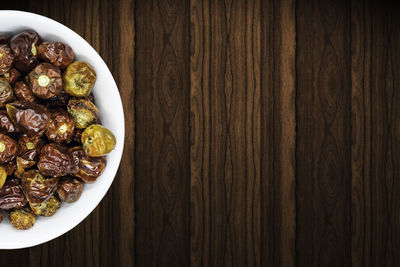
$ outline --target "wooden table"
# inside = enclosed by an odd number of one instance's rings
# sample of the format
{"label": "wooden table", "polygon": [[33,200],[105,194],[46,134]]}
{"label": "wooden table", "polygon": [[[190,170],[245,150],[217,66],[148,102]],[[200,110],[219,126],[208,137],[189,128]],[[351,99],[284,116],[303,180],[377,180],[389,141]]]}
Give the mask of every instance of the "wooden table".
{"label": "wooden table", "polygon": [[398,6],[383,1],[277,0],[193,0],[189,1],[125,0],[56,1],[34,0],[2,1],[1,8],[25,10],[48,16],[68,26],[85,38],[102,56],[116,79],[124,105],[126,125],[126,140],[124,154],[118,174],[109,192],[94,212],[75,229],[51,242],[28,249],[0,252],[0,266],[12,267],[23,266],[229,266],[400,266],[400,19]]}

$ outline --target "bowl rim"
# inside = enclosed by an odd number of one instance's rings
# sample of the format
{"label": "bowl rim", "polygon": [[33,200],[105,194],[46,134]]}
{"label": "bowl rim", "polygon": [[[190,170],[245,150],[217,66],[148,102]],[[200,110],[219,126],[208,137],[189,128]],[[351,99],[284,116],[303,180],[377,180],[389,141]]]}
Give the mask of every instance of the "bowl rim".
{"label": "bowl rim", "polygon": [[[48,242],[65,234],[77,226],[87,218],[100,203],[110,188],[119,169],[124,147],[125,139],[125,118],[121,96],[119,92],[118,87],[112,74],[112,73],[105,62],[95,49],[91,46],[92,45],[77,33],[68,27],[57,21],[48,17],[38,14],[30,12],[15,10],[0,10],[0,17],[2,14],[13,15],[22,15],[26,17],[43,20],[53,24],[63,30],[68,32],[76,37],[79,41],[87,44],[88,46],[97,57],[101,64],[105,66],[111,78],[110,81],[115,89],[118,96],[117,100],[122,112],[121,125],[120,125],[122,133],[119,141],[118,139],[120,149],[113,159],[114,167],[109,178],[108,176],[109,182],[104,187],[98,198],[90,206],[86,215],[82,215],[72,223],[57,233],[40,236],[33,240],[25,240],[24,244],[19,244],[13,243],[8,246],[0,243],[0,250],[4,250],[28,248]],[[35,29],[33,25],[31,29]]]}

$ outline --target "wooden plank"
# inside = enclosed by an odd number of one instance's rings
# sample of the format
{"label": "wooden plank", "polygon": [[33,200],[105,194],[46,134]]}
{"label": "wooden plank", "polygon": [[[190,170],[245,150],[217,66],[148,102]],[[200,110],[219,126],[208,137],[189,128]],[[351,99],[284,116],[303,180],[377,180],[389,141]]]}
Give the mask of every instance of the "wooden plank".
{"label": "wooden plank", "polygon": [[210,19],[210,5],[209,1],[197,0],[190,2],[191,43],[190,44],[190,80],[191,84],[190,95],[190,124],[191,128],[190,145],[190,170],[191,178],[190,201],[191,230],[190,251],[191,266],[210,266],[210,247],[211,225],[210,177],[210,115],[210,48],[211,28],[209,23]]}
{"label": "wooden plank", "polygon": [[262,202],[264,207],[261,218],[262,232],[262,265],[267,266],[294,266],[296,254],[295,246],[296,213],[295,190],[295,174],[296,168],[295,155],[296,125],[295,58],[296,40],[295,17],[295,2],[290,0],[284,1],[263,1],[262,13],[270,15],[262,17],[263,30],[261,35],[262,41],[262,75],[261,80],[262,88],[262,103],[261,107],[262,121],[262,176]]}
{"label": "wooden plank", "polygon": [[371,255],[370,264],[377,265],[395,266],[400,264],[400,258],[398,251],[400,247],[398,223],[400,214],[400,201],[398,197],[400,186],[398,180],[400,176],[399,161],[400,113],[399,70],[399,33],[398,6],[388,3],[384,4],[372,2],[372,31],[371,90],[372,135],[371,144],[372,154],[371,163],[371,202],[372,234]]}
{"label": "wooden plank", "polygon": [[188,265],[190,261],[189,212],[189,190],[190,186],[189,157],[189,96],[190,92],[189,69],[189,3],[185,1],[138,1],[135,8],[136,24],[136,60],[135,64],[136,74],[136,137],[137,143],[135,155],[136,169],[136,218],[135,262],[141,266],[179,266]]}
{"label": "wooden plank", "polygon": [[352,170],[352,185],[351,189],[352,201],[352,234],[351,238],[352,246],[352,266],[370,266],[371,245],[371,178],[370,174],[371,164],[371,77],[371,10],[369,1],[352,1],[352,27],[351,68],[352,90],[351,106],[352,112],[352,147],[351,160]]}
{"label": "wooden plank", "polygon": [[274,266],[275,262],[275,256],[279,251],[277,243],[275,239],[275,210],[274,171],[275,159],[274,150],[275,146],[274,137],[274,122],[275,112],[274,85],[274,58],[274,23],[275,19],[274,14],[274,0],[261,1],[261,67],[261,75],[260,80],[261,90],[260,94],[261,110],[261,143],[261,175],[260,188],[261,194],[260,198],[261,244],[261,266]]}
{"label": "wooden plank", "polygon": [[192,266],[260,265],[260,156],[260,33],[260,2],[230,1],[199,1],[191,1],[191,132],[191,207],[192,213],[191,260]]}
{"label": "wooden plank", "polygon": [[276,266],[294,266],[296,253],[295,248],[296,214],[295,193],[295,178],[296,164],[295,160],[296,118],[295,62],[296,37],[295,20],[295,1],[291,0],[277,1],[274,5],[275,12],[274,33],[274,110],[274,186],[275,206],[274,210],[275,214],[275,239],[277,246],[274,261]]}
{"label": "wooden plank", "polygon": [[350,4],[346,1],[310,1],[299,1],[297,8],[298,42],[296,71],[298,79],[297,96],[297,181],[297,239],[296,244],[297,250],[297,265],[302,266],[349,266],[351,260],[350,235],[351,197],[350,193],[351,179],[350,107],[351,91],[350,62]]}
{"label": "wooden plank", "polygon": [[134,266],[135,257],[134,253],[135,221],[135,199],[134,176],[135,124],[135,106],[134,69],[135,49],[134,0],[121,0],[119,1],[113,1],[113,18],[118,18],[116,26],[117,30],[113,30],[112,56],[113,68],[113,73],[119,87],[125,115],[125,142],[124,151],[119,170],[112,187],[113,193],[112,203],[113,207],[113,247],[112,252],[113,266]]}

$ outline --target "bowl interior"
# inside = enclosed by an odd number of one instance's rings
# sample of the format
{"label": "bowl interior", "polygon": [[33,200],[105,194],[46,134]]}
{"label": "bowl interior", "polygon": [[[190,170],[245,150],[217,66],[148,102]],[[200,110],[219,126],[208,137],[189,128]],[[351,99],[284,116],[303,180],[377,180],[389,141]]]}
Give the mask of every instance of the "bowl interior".
{"label": "bowl interior", "polygon": [[5,33],[11,35],[27,29],[32,29],[38,32],[42,39],[48,41],[59,41],[64,42],[71,46],[75,53],[76,59],[85,61],[93,66],[97,74],[97,78],[93,93],[95,97],[96,104],[100,111],[100,117],[103,125],[108,128],[115,134],[117,142],[116,148],[107,156],[107,165],[103,173],[94,184],[85,184],[81,198],[76,202],[71,204],[63,203],[58,212],[52,217],[46,218],[37,216],[35,226],[28,230],[23,231],[14,229],[10,224],[4,211],[4,219],[0,226],[0,249],[11,249],[28,247],[44,243],[61,235],[72,229],[89,215],[102,199],[111,185],[119,166],[122,154],[124,139],[124,118],[122,104],[118,89],[110,71],[105,63],[97,53],[84,39],[67,27],[49,18],[27,12],[13,11],[0,11],[0,34]]}

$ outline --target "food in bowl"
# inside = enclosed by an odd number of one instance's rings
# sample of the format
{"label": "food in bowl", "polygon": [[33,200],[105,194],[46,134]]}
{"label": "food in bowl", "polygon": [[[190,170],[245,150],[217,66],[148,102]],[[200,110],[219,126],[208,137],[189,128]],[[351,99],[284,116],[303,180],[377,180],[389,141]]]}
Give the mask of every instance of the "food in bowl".
{"label": "food in bowl", "polygon": [[115,148],[116,139],[113,133],[101,124],[99,117],[99,109],[95,106],[92,90],[96,81],[96,73],[93,67],[83,61],[74,61],[74,53],[71,47],[61,42],[42,42],[40,35],[33,30],[27,30],[10,37],[0,35],[0,223],[3,217],[3,212],[8,212],[9,221],[16,229],[27,230],[35,225],[35,216],[51,217],[62,207],[62,202],[71,203],[77,201],[83,192],[84,183],[94,183],[103,172],[107,163],[105,156]]}

